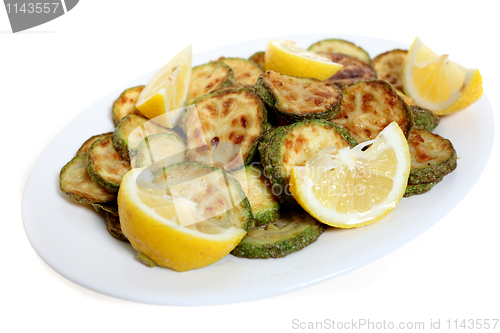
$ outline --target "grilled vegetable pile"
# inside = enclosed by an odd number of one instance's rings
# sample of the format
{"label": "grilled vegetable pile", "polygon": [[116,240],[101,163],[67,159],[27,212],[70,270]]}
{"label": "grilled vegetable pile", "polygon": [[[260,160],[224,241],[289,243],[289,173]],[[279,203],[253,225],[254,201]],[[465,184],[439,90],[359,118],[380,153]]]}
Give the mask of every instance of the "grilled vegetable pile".
{"label": "grilled vegetable pile", "polygon": [[[429,191],[457,167],[457,153],[450,141],[432,132],[441,119],[429,110],[413,104],[411,99],[403,94],[403,64],[408,50],[391,50],[372,58],[363,48],[345,40],[327,39],[315,43],[307,49],[344,66],[335,75],[323,81],[315,78],[287,76],[265,68],[265,52],[258,50],[248,58],[223,56],[213,61],[193,67],[185,104],[187,108],[176,127],[172,129],[163,127],[141,115],[135,104],[144,86],[131,87],[123,92],[110,107],[114,131],[90,136],[60,172],[60,189],[77,202],[92,205],[98,212],[102,212],[106,228],[113,237],[123,241],[128,240],[121,230],[116,200],[122,178],[130,169],[147,168],[154,174],[168,174],[171,182],[176,181],[179,172],[194,173],[204,164],[203,170],[220,170],[224,176],[217,179],[219,185],[239,182],[247,199],[241,204],[244,223],[248,231],[247,235],[231,253],[237,257],[250,258],[273,258],[284,257],[315,242],[328,227],[317,221],[302,209],[288,190],[292,166],[302,166],[324,148],[334,146],[340,149],[373,139],[392,122],[396,122],[407,138],[411,156],[411,169],[405,196],[419,195]],[[203,202],[193,191],[191,201]]]}

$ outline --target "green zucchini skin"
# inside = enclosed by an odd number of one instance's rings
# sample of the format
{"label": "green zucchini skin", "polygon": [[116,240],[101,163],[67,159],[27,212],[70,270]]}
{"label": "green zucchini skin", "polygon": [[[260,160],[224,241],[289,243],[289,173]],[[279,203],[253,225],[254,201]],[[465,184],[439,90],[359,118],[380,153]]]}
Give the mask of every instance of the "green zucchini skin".
{"label": "green zucchini skin", "polygon": [[444,177],[444,176],[432,181],[427,183],[423,183],[415,185],[407,185],[405,192],[403,196],[405,197],[409,197],[415,195],[419,195],[427,192],[431,190],[434,186],[440,182],[441,182]]}
{"label": "green zucchini skin", "polygon": [[106,228],[110,235],[119,240],[126,242],[128,242],[128,240],[126,236],[122,233],[119,217],[111,213],[107,212],[105,212],[105,218]]}
{"label": "green zucchini skin", "polygon": [[107,190],[92,180],[87,170],[87,154],[81,154],[70,160],[60,171],[59,182],[60,190],[74,200],[80,203],[88,204],[103,203],[114,201],[116,201],[116,194],[108,192]]}
{"label": "green zucchini skin", "polygon": [[[209,208],[218,212],[218,207],[233,207],[212,218],[217,220],[223,224],[229,225],[247,230],[251,226],[252,218],[252,210],[248,199],[239,182],[231,175],[227,173],[222,169],[208,166],[199,162],[189,161],[169,165],[155,172],[152,182],[158,184],[164,184],[168,178],[168,185],[165,193],[172,196],[171,186],[176,186],[177,193],[184,198],[189,199],[197,203],[202,211]],[[231,203],[220,202],[221,192],[223,197],[225,193],[229,193],[231,197]],[[191,181],[206,176],[210,176],[203,181],[200,181],[200,188],[196,188]],[[200,228],[204,228],[205,220],[187,227]],[[185,183],[188,183],[187,187],[181,186]],[[219,177],[223,177],[222,182]]]}
{"label": "green zucchini skin", "polygon": [[408,184],[413,185],[423,184],[433,182],[454,171],[457,166],[457,154],[450,140],[444,138],[438,135],[422,129],[415,129],[411,131],[408,141],[410,150],[411,162],[411,166]]}
{"label": "green zucchini skin", "polygon": [[248,60],[252,61],[256,63],[260,66],[262,70],[265,70],[265,51],[259,51],[250,56]]}
{"label": "green zucchini skin", "polygon": [[236,88],[215,91],[199,98],[195,103],[195,107],[189,111],[184,124],[187,140],[187,147],[186,160],[203,162],[209,164],[215,161],[208,162],[207,155],[210,151],[214,151],[217,156],[217,147],[220,147],[219,143],[231,143],[239,146],[243,161],[224,161],[229,163],[216,162],[213,166],[224,167],[226,171],[236,170],[241,167],[241,162],[248,164],[253,161],[254,156],[262,136],[270,126],[267,120],[267,111],[264,103],[253,90],[244,88]]}
{"label": "green zucchini skin", "polygon": [[377,79],[377,74],[374,68],[369,64],[353,56],[341,53],[321,52],[316,52],[319,54],[327,58],[336,63],[342,64],[344,66],[335,74],[325,81],[331,84],[336,84],[341,86],[365,80]]}
{"label": "green zucchini skin", "polygon": [[420,129],[424,129],[431,132],[436,128],[440,121],[440,117],[428,109],[413,105],[411,105],[411,110],[413,114],[414,122],[414,128]]}
{"label": "green zucchini skin", "polygon": [[324,231],[326,227],[317,221],[308,214],[304,212],[286,212],[281,218],[274,222],[270,222],[259,228],[250,229],[247,234],[238,245],[231,253],[235,257],[255,259],[281,258],[298,251],[315,242]]}
{"label": "green zucchini skin", "polygon": [[190,84],[185,104],[188,105],[192,104],[200,97],[217,89],[233,85],[235,84],[234,71],[226,64],[220,61],[216,61],[193,67],[191,74]]}
{"label": "green zucchini skin", "polygon": [[333,39],[325,39],[317,42],[311,45],[307,50],[314,52],[326,52],[347,54],[348,55],[353,56],[369,64],[371,63],[371,59],[368,52],[362,48],[347,40],[339,39],[331,38]]}
{"label": "green zucchini skin", "polygon": [[113,140],[113,144],[116,150],[125,160],[130,161],[136,155],[139,144],[144,140],[145,136],[160,133],[171,133],[175,135],[178,135],[176,131],[165,128],[142,116],[131,114],[123,118],[115,129],[112,140]]}
{"label": "green zucchini skin", "polygon": [[261,158],[261,162],[267,176],[272,184],[273,192],[277,197],[281,204],[291,207],[298,207],[298,204],[288,190],[289,182],[291,175],[291,168],[294,166],[303,166],[307,161],[324,148],[335,145],[339,148],[348,147],[354,147],[357,143],[347,130],[341,126],[324,120],[306,120],[289,125],[275,128],[265,135],[259,147],[259,151]]}
{"label": "green zucchini skin", "polygon": [[249,201],[251,207],[253,219],[253,225],[258,226],[277,220],[280,216],[280,205],[278,200],[272,192],[271,182],[265,176],[263,168],[259,165],[253,163],[238,170],[230,173],[235,179],[239,181]]}
{"label": "green zucchini skin", "polygon": [[129,88],[122,92],[120,96],[114,101],[112,108],[112,119],[115,127],[119,124],[122,118],[129,114],[142,115],[135,105],[140,94],[145,86],[143,85],[133,87]]}
{"label": "green zucchini skin", "polygon": [[132,160],[132,167],[143,168],[141,167],[151,167],[153,173],[154,172],[164,166],[185,161],[186,142],[177,135],[169,133],[156,133],[148,136],[139,144],[136,155]]}
{"label": "green zucchini skin", "polygon": [[108,133],[104,133],[92,136],[84,142],[78,150],[75,156],[78,156],[87,153],[88,149],[92,144],[94,142],[97,140],[113,134],[113,132],[106,132]]}
{"label": "green zucchini skin", "polygon": [[272,110],[280,117],[286,121],[292,123],[307,119],[324,119],[335,118],[340,111],[342,96],[341,90],[337,85],[328,83],[314,78],[299,78],[285,75],[272,71],[267,71],[260,75],[255,85],[255,91],[264,102],[268,110]]}
{"label": "green zucchini skin", "polygon": [[139,251],[136,256],[137,260],[144,265],[151,268],[152,267],[158,266],[156,262],[155,262],[146,255],[143,253]]}
{"label": "green zucchini skin", "polygon": [[[147,118],[137,115],[126,115],[120,122],[116,127],[113,136],[113,144],[115,148],[122,157],[130,161],[131,157],[129,152],[129,148],[128,139],[131,132],[136,128],[140,126],[147,121]],[[131,149],[132,153],[134,151]]]}
{"label": "green zucchini skin", "polygon": [[383,80],[375,79],[376,80],[360,81],[342,87],[343,98],[341,111],[336,118],[331,119],[331,121],[346,128],[358,142],[362,142],[375,139],[382,130],[392,122],[396,121],[407,138],[413,125],[413,115],[410,107],[402,98],[390,84]]}
{"label": "green zucchini skin", "polygon": [[118,192],[121,180],[126,173],[131,170],[130,162],[124,159],[115,149],[113,143],[112,135],[107,136],[95,141],[88,150],[87,157],[88,172],[92,180],[103,187],[109,192],[114,193]]}

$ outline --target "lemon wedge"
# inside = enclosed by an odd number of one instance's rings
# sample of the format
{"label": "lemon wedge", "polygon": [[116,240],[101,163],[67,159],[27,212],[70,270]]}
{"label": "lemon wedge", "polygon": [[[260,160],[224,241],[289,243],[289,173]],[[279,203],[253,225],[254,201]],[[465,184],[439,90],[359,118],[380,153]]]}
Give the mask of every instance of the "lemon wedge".
{"label": "lemon wedge", "polygon": [[118,194],[118,207],[122,231],[136,251],[144,254],[160,266],[177,271],[186,271],[207,266],[219,260],[231,252],[246,234],[247,223],[252,219],[248,201],[236,180],[230,178],[221,170],[213,169],[195,162],[186,162],[163,169],[162,173],[171,172],[159,178],[156,172],[153,176],[148,168],[133,169],[124,176]]}
{"label": "lemon wedge", "polygon": [[403,72],[403,79],[404,91],[414,100],[415,104],[428,109],[439,115],[443,115],[450,114],[465,108],[477,101],[482,95],[483,91],[481,74],[477,68],[467,68],[450,60],[448,55],[438,55],[428,47],[417,37],[414,41],[408,53]]}
{"label": "lemon wedge", "polygon": [[317,154],[302,167],[293,166],[290,184],[290,190],[293,196],[301,206],[315,218],[321,222],[331,226],[343,228],[359,227],[373,223],[381,219],[397,206],[406,189],[410,168],[410,153],[406,138],[396,122],[392,122],[373,140],[364,142],[352,148],[347,147],[339,150],[335,147],[328,147]]}
{"label": "lemon wedge", "polygon": [[162,68],[144,88],[138,97],[136,104],[136,108],[146,117],[167,128],[174,128],[180,118],[187,95],[189,86],[192,64],[192,46],[190,45],[171,60]]}
{"label": "lemon wedge", "polygon": [[284,40],[272,40],[268,42],[265,54],[265,69],[275,71],[285,75],[300,77],[307,77],[316,78],[322,80],[326,80],[332,76],[344,66],[340,64],[335,63],[324,57],[314,52],[308,51],[300,47],[292,41]]}

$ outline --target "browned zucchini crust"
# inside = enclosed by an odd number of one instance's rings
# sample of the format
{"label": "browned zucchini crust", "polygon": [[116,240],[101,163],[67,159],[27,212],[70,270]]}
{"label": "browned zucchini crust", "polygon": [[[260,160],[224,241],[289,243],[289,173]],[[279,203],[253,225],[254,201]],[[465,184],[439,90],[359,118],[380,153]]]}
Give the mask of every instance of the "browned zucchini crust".
{"label": "browned zucchini crust", "polygon": [[408,184],[411,185],[433,182],[452,172],[457,167],[457,157],[455,149],[449,140],[423,129],[415,129],[411,131],[408,141],[410,150],[411,162],[411,167]]}
{"label": "browned zucchini crust", "polygon": [[377,74],[375,70],[372,66],[357,58],[349,55],[339,53],[323,52],[316,52],[319,54],[327,58],[336,63],[342,64],[343,66],[338,72],[331,77],[325,81],[332,84],[345,85],[350,84],[358,81],[375,79],[377,78]]}
{"label": "browned zucchini crust", "polygon": [[270,70],[261,74],[255,86],[255,91],[266,104],[269,110],[273,110],[278,116],[291,123],[307,119],[323,119],[334,118],[340,110],[342,95],[340,88],[336,85],[312,78],[295,77],[284,75]]}
{"label": "browned zucchini crust", "polygon": [[91,145],[97,140],[113,134],[113,132],[108,132],[106,133],[100,134],[92,136],[84,142],[78,150],[76,154],[76,156],[84,154],[86,154]]}
{"label": "browned zucchini crust", "polygon": [[114,147],[112,134],[94,142],[89,149],[87,154],[88,170],[91,179],[103,187],[109,192],[114,193],[118,191],[122,178],[131,168],[130,162],[123,158]]}
{"label": "browned zucchini crust", "polygon": [[342,91],[343,95],[341,111],[337,118],[333,119],[332,121],[346,128],[359,143],[370,140],[375,139],[380,132],[393,121],[397,122],[406,137],[408,136],[413,124],[413,116],[409,105],[401,98],[390,84],[382,80],[377,79],[368,81],[360,81],[347,86],[343,86]]}
{"label": "browned zucchini crust", "polygon": [[60,190],[76,201],[85,204],[103,203],[116,200],[116,194],[108,192],[107,190],[92,180],[87,170],[87,154],[81,154],[76,156],[61,169],[59,180]]}
{"label": "browned zucchini crust", "polygon": [[240,85],[254,85],[263,70],[258,64],[252,61],[246,59],[240,58],[231,58],[221,57],[216,61],[222,62],[228,65],[234,72],[234,76],[235,84]]}
{"label": "browned zucchini crust", "polygon": [[403,69],[406,58],[408,51],[406,50],[396,49],[381,54],[374,58],[372,64],[376,71],[379,78],[384,80],[388,82],[395,88],[403,92]]}
{"label": "browned zucchini crust", "polygon": [[[196,161],[217,167],[224,168],[228,171],[251,162],[261,137],[268,128],[266,107],[262,101],[253,90],[242,88],[238,89],[226,89],[207,94],[197,100],[195,107],[189,111],[186,119],[185,126],[187,141],[187,148],[186,161]],[[243,161],[237,160],[240,152]]]}
{"label": "browned zucchini crust", "polygon": [[260,51],[255,53],[248,59],[258,64],[261,68],[263,70],[265,70],[265,53],[264,51]]}
{"label": "browned zucchini crust", "polygon": [[194,103],[196,99],[208,93],[220,88],[232,85],[234,84],[234,72],[228,65],[222,62],[212,62],[193,67],[192,70],[188,92],[185,103],[187,105]]}
{"label": "browned zucchini crust", "polygon": [[122,92],[120,96],[114,101],[112,108],[112,117],[114,125],[117,126],[122,118],[130,114],[142,115],[135,105],[140,94],[144,88],[144,84],[136,87],[129,88]]}

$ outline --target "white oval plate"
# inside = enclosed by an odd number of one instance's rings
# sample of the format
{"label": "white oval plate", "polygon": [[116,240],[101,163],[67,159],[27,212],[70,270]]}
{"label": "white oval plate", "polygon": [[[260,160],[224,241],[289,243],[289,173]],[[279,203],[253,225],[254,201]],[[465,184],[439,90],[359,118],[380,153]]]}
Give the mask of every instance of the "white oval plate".
{"label": "white oval plate", "polygon": [[[329,229],[315,243],[300,251],[280,259],[255,260],[237,258],[230,255],[209,267],[181,273],[157,267],[149,268],[135,260],[135,252],[129,244],[116,240],[107,233],[102,216],[88,206],[75,203],[59,190],[58,179],[60,170],[72,157],[81,144],[92,135],[112,131],[111,104],[123,90],[134,85],[147,83],[156,73],[152,72],[128,83],[94,104],[73,120],[47,147],[36,162],[25,187],[22,210],[26,233],[34,249],[49,266],[71,281],[98,292],[120,298],[147,303],[171,305],[198,305],[221,304],[248,301],[285,293],[339,276],[376,260],[405,244],[432,226],[457,205],[477,181],[487,162],[491,151],[494,131],[492,110],[486,96],[467,109],[443,119],[435,132],[451,140],[457,151],[459,159],[457,169],[426,194],[403,199],[393,212],[377,223],[362,228],[345,230]],[[289,39],[306,48],[316,41],[328,38],[340,38],[352,41],[369,52],[371,57],[394,48],[408,49],[409,45],[376,38],[345,35],[298,35],[276,37],[276,39]],[[201,64],[225,56],[237,56],[247,58],[257,51],[265,50],[268,39],[261,39],[223,47],[194,56],[194,65]]]}

